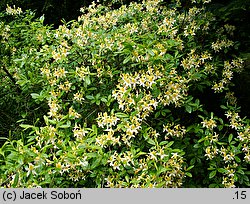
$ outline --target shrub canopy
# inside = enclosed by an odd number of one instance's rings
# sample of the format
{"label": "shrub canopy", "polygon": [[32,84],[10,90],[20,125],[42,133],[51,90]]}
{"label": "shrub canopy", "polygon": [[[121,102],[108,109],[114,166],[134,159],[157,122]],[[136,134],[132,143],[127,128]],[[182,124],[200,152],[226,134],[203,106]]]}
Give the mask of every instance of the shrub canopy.
{"label": "shrub canopy", "polygon": [[[249,142],[250,128],[248,119],[240,117],[235,96],[230,90],[233,75],[242,70],[243,60],[235,55],[237,44],[231,40],[235,27],[227,24],[219,28],[214,16],[203,7],[210,0],[190,1],[190,8],[185,9],[178,0],[163,6],[162,0],[149,0],[114,9],[93,3],[87,8],[82,8],[82,15],[75,21],[61,25],[57,30],[43,25],[43,17],[34,20],[32,12],[22,12],[21,9],[8,7],[1,15],[1,66],[14,78],[23,96],[32,98],[27,102],[28,107],[38,106],[33,121],[43,120],[40,125],[21,122],[22,132],[25,136],[21,139],[7,141],[1,148],[0,164],[1,185],[5,187],[187,187],[222,187],[249,186],[249,167],[250,157]],[[206,109],[212,101],[204,101],[203,95],[210,92],[212,96],[217,96],[216,106],[221,109],[222,114],[217,114]],[[10,77],[6,77],[6,85],[11,82]]]}

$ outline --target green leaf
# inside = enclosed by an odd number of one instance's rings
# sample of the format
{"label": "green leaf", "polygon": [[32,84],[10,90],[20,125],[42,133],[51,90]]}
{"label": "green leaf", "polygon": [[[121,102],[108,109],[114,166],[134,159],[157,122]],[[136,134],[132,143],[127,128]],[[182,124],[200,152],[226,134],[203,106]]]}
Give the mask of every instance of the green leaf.
{"label": "green leaf", "polygon": [[163,141],[158,144],[161,146],[162,146],[170,142],[168,141]]}
{"label": "green leaf", "polygon": [[240,163],[241,161],[241,159],[237,156],[234,157],[234,158],[237,163]]}
{"label": "green leaf", "polygon": [[192,111],[192,107],[188,105],[187,106],[186,104],[185,109],[188,113],[191,113]]}
{"label": "green leaf", "polygon": [[115,116],[121,118],[128,118],[128,114],[122,113],[123,112],[119,112],[115,113]]}
{"label": "green leaf", "polygon": [[131,51],[133,50],[133,44],[128,42],[124,42],[121,44],[123,44],[125,48]]}
{"label": "green leaf", "polygon": [[94,91],[98,89],[95,87],[91,87],[86,90],[90,91]]}
{"label": "green leaf", "polygon": [[[89,152],[91,153],[86,153],[87,157],[90,158],[96,158],[97,157],[97,153],[93,152]],[[85,148],[88,146],[82,145],[81,145],[78,147]]]}
{"label": "green leaf", "polygon": [[125,178],[125,179],[128,184],[130,180],[128,175],[126,175]]}
{"label": "green leaf", "polygon": [[20,165],[23,165],[24,164],[24,160],[23,157],[18,157],[17,160]]}
{"label": "green leaf", "polygon": [[185,172],[185,175],[189,177],[192,177],[192,174],[189,172]]}
{"label": "green leaf", "polygon": [[150,138],[146,141],[150,144],[153,145],[155,145],[155,141]]}
{"label": "green leaf", "polygon": [[156,55],[155,54],[153,51],[153,50],[148,49],[148,53],[152,56]]}
{"label": "green leaf", "polygon": [[227,145],[227,143],[225,142],[217,142],[217,144],[222,145]]}
{"label": "green leaf", "polygon": [[49,121],[47,120],[49,120],[47,116],[44,115],[43,117],[46,125],[49,125]]}
{"label": "green leaf", "polygon": [[207,169],[210,170],[214,170],[216,168],[211,166]]}
{"label": "green leaf", "polygon": [[236,172],[243,175],[245,174],[243,170],[241,169],[240,169]]}
{"label": "green leaf", "polygon": [[70,127],[72,125],[68,124],[64,124],[66,125],[60,125],[59,128],[65,129]]}
{"label": "green leaf", "polygon": [[210,188],[218,188],[220,186],[218,184],[212,183],[214,184],[210,184],[209,187]]}
{"label": "green leaf", "polygon": [[209,146],[210,142],[209,140],[205,140],[204,142],[204,146]]}
{"label": "green leaf", "polygon": [[172,111],[169,109],[164,109],[164,112],[169,113]]}
{"label": "green leaf", "polygon": [[148,153],[144,152],[139,152],[139,153],[135,155],[135,159],[136,158],[142,155],[146,155]]}
{"label": "green leaf", "polygon": [[193,147],[197,149],[201,147],[201,145],[199,144],[195,144]]}
{"label": "green leaf", "polygon": [[90,76],[86,76],[84,80],[86,84],[86,85],[90,85],[91,83]]}
{"label": "green leaf", "polygon": [[193,165],[189,167],[188,166],[187,171],[191,170],[194,166],[195,165]]}
{"label": "green leaf", "polygon": [[168,143],[165,147],[168,148],[173,145],[174,141],[172,141]]}
{"label": "green leaf", "polygon": [[204,136],[203,139],[202,137],[199,141],[198,139],[198,143],[200,143],[206,139]]}
{"label": "green leaf", "polygon": [[195,103],[197,106],[200,104],[200,100],[198,99],[197,100],[196,98]]}
{"label": "green leaf", "polygon": [[166,112],[162,111],[161,110],[161,115],[165,117],[166,116]]}
{"label": "green leaf", "polygon": [[216,174],[217,171],[216,170],[211,172],[210,171],[209,178],[209,179],[213,178]]}
{"label": "green leaf", "polygon": [[36,93],[31,93],[31,97],[34,99],[40,98],[39,97],[40,95]]}
{"label": "green leaf", "polygon": [[224,126],[223,125],[219,125],[217,126],[219,131],[221,131],[222,130]]}
{"label": "green leaf", "polygon": [[249,177],[245,175],[242,176],[245,181],[248,182],[249,182]]}
{"label": "green leaf", "polygon": [[228,141],[230,144],[233,138],[233,134],[230,134],[228,138]]}
{"label": "green leaf", "polygon": [[101,98],[101,101],[105,103],[107,102],[107,99],[105,98]]}
{"label": "green leaf", "polygon": [[86,95],[86,98],[90,100],[94,100],[96,98],[92,95]]}
{"label": "green leaf", "polygon": [[19,126],[23,128],[25,129],[23,130],[26,130],[30,128],[33,128],[35,126],[24,124],[20,124]]}
{"label": "green leaf", "polygon": [[131,60],[131,56],[129,56],[123,60],[123,64],[125,64]]}
{"label": "green leaf", "polygon": [[191,126],[188,126],[186,131],[189,132],[193,129],[194,129],[194,125],[189,125]]}
{"label": "green leaf", "polygon": [[97,157],[99,158],[95,159],[91,166],[91,169],[93,169],[97,167],[100,163],[102,159],[102,157]]}
{"label": "green leaf", "polygon": [[227,173],[227,170],[222,168],[218,168],[217,170],[219,173],[223,173],[223,174]]}
{"label": "green leaf", "polygon": [[160,116],[161,112],[159,110],[157,113],[156,111],[155,118],[158,118]]}
{"label": "green leaf", "polygon": [[15,176],[13,184],[13,187],[14,189],[17,185],[19,180],[19,172],[17,172]]}
{"label": "green leaf", "polygon": [[190,165],[192,165],[196,163],[196,158],[192,158],[190,162]]}
{"label": "green leaf", "polygon": [[223,124],[224,124],[223,119],[219,118],[220,123]]}

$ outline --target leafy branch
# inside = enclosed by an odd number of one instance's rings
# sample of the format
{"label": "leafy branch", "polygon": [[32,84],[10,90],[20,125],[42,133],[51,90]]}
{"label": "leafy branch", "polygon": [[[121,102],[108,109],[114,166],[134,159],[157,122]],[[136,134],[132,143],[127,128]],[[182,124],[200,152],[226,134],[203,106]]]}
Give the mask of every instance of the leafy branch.
{"label": "leafy branch", "polygon": [[14,78],[10,73],[5,66],[2,66],[3,70],[6,74],[9,79],[11,80],[14,85],[16,89],[19,94],[22,92],[20,88],[17,84],[15,79]]}

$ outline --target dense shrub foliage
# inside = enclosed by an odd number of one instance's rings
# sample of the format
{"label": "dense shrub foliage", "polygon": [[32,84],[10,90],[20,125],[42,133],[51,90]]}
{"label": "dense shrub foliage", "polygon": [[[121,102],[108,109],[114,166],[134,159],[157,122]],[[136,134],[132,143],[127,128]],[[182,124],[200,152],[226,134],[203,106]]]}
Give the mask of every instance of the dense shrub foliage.
{"label": "dense shrub foliage", "polygon": [[0,134],[6,134],[8,127],[13,133],[13,137],[16,138],[16,132],[21,131],[17,124],[11,127],[11,124],[15,124],[15,121],[25,122],[34,123],[37,119],[42,117],[47,108],[46,102],[38,104],[34,101],[31,101],[31,93],[38,91],[41,91],[41,87],[43,82],[42,79],[37,80],[36,76],[40,74],[39,67],[43,61],[33,54],[42,46],[38,42],[36,36],[41,32],[45,34],[50,28],[43,25],[43,16],[39,19],[34,19],[34,13],[29,11],[25,14],[22,13],[21,9],[14,9],[7,7],[5,15],[4,13],[0,14],[1,21],[0,23],[1,35],[0,54],[1,58],[0,63],[1,68],[0,71],[1,80],[0,85],[1,90],[0,97],[1,97],[0,104],[0,109],[1,113],[0,118]]}
{"label": "dense shrub foliage", "polygon": [[[86,6],[89,6],[92,2],[92,0],[1,0],[0,3],[0,11],[6,10],[5,9],[7,5],[12,6],[20,7],[24,10],[29,9],[36,12],[36,17],[39,16],[44,15],[46,16],[45,20],[45,24],[52,24],[56,27],[58,27],[61,23],[62,25],[62,20],[65,21],[69,21],[73,19],[77,19],[77,18],[80,14],[79,8]],[[98,2],[108,6],[113,6],[111,7],[116,8],[124,4],[130,4],[128,3],[132,0],[98,0]]]}
{"label": "dense shrub foliage", "polygon": [[238,26],[234,33],[234,41],[240,41],[239,51],[241,56],[245,58],[245,68],[241,74],[237,76],[235,76],[233,80],[236,86],[232,89],[235,91],[238,101],[238,103],[241,107],[242,112],[249,117],[250,115],[250,110],[249,105],[250,101],[249,92],[248,92],[250,85],[250,71],[249,73],[250,67],[250,38],[250,25],[249,21],[250,17],[250,0],[235,0],[219,1],[215,0],[209,6],[211,11],[217,16],[220,21],[227,23]]}
{"label": "dense shrub foliage", "polygon": [[[23,12],[18,8],[9,7],[1,15],[1,75],[5,77],[1,85],[10,99],[20,97],[27,101],[26,106],[19,108],[26,111],[19,122],[22,129],[22,139],[10,139],[3,144],[0,150],[0,182],[2,187],[244,187],[249,186],[249,165],[250,159],[249,138],[250,132],[249,119],[240,116],[236,98],[231,90],[233,75],[242,71],[243,60],[236,55],[237,44],[232,40],[235,27],[227,24],[219,28],[215,17],[203,7],[210,0],[190,1],[190,7],[186,11],[180,1],[173,1],[166,6],[159,0],[148,0],[141,3],[135,3],[115,9],[93,3],[87,8],[81,8],[82,14],[77,20],[54,29],[43,25],[43,18],[36,20],[31,12]],[[212,112],[207,109],[212,101],[204,101],[203,95],[208,93],[218,99],[215,104],[222,114]]]}

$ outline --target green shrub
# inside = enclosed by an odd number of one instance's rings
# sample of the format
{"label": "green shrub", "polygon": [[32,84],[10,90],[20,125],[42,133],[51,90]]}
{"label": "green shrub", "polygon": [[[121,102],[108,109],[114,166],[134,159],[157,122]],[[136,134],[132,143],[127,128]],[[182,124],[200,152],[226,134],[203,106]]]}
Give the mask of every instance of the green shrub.
{"label": "green shrub", "polygon": [[[7,6],[7,5],[11,6],[15,5],[16,7],[20,7],[24,10],[29,9],[36,12],[36,17],[40,17],[41,15],[45,15],[46,17],[44,22],[49,25],[53,24],[53,26],[57,28],[58,26],[62,24],[62,19],[65,21],[69,21],[73,19],[77,19],[77,18],[80,14],[79,8],[86,6],[88,6],[93,2],[90,0],[1,0],[0,3],[0,12],[4,11]],[[128,3],[132,0],[98,0],[98,2],[108,6],[112,6],[112,8],[117,8],[119,7],[123,4],[130,4]]]}
{"label": "green shrub", "polygon": [[[28,36],[30,47],[18,45],[18,54],[10,59],[9,70],[14,73],[21,90],[27,93],[32,90],[31,97],[38,103],[47,103],[49,110],[43,115],[45,126],[21,124],[28,136],[19,140],[9,140],[1,148],[0,181],[4,187],[181,187],[240,187],[249,186],[249,165],[250,157],[249,142],[250,128],[248,119],[240,117],[236,99],[230,90],[233,74],[242,70],[243,60],[235,56],[235,43],[230,39],[235,27],[228,25],[219,28],[213,15],[205,9],[204,4],[210,1],[192,1],[189,9],[185,11],[178,0],[167,6],[162,4],[160,0],[152,0],[141,3],[135,3],[112,10],[104,6],[93,4],[87,8],[82,9],[83,14],[78,20],[61,26],[56,31],[35,23],[33,32],[29,29],[23,31]],[[207,111],[206,107],[210,102],[221,108],[221,113]],[[202,102],[209,89],[219,100]],[[16,16],[22,23],[26,15]],[[19,26],[12,26],[13,31]]]}
{"label": "green shrub", "polygon": [[236,92],[237,100],[238,98],[238,103],[241,107],[241,110],[244,115],[250,117],[250,109],[248,104],[250,103],[249,91],[250,83],[250,73],[249,69],[250,55],[250,25],[249,21],[250,17],[250,0],[238,0],[220,1],[214,0],[209,8],[221,22],[229,23],[229,24],[238,26],[234,33],[234,40],[240,42],[239,48],[238,52],[240,56],[245,58],[245,69],[240,74],[235,76],[233,80],[236,86],[232,89]]}
{"label": "green shrub", "polygon": [[34,19],[34,12],[28,11],[24,14],[21,9],[13,9],[9,6],[4,13],[0,13],[0,38],[1,42],[0,47],[0,62],[1,66],[0,73],[1,79],[0,86],[1,90],[0,110],[1,108],[0,123],[0,134],[6,134],[9,130],[13,132],[12,137],[17,138],[17,133],[21,131],[16,124],[18,122],[27,122],[33,124],[37,122],[37,118],[42,118],[43,114],[47,111],[47,102],[41,103],[32,99],[30,94],[42,90],[43,82],[42,77],[39,77],[40,73],[40,67],[43,65],[44,61],[36,55],[38,50],[40,50],[41,46],[46,43],[51,43],[48,36],[47,41],[41,42],[37,41],[37,37],[42,33],[45,35],[50,28],[43,25],[44,18]]}

